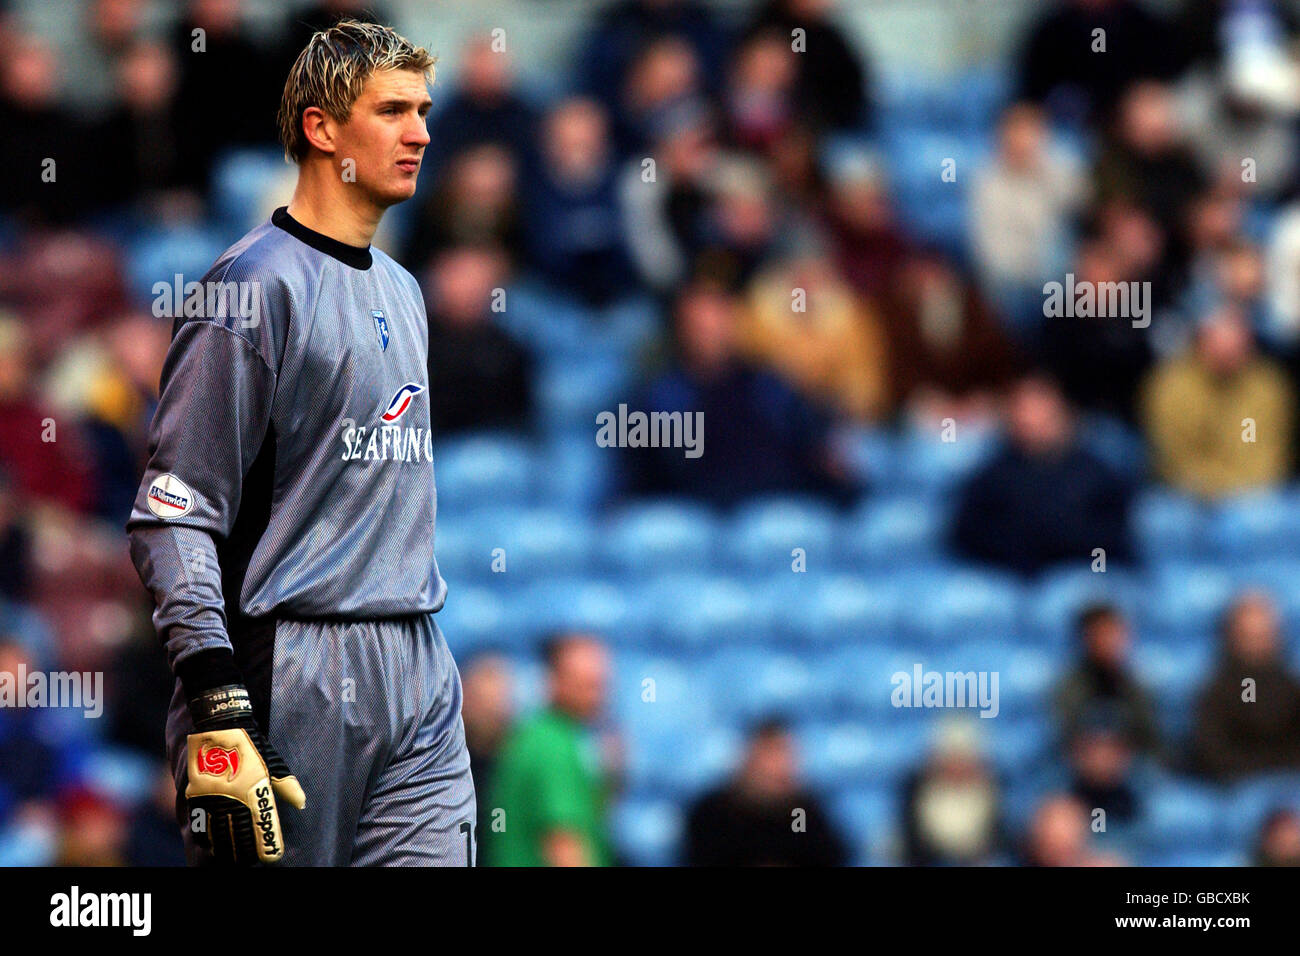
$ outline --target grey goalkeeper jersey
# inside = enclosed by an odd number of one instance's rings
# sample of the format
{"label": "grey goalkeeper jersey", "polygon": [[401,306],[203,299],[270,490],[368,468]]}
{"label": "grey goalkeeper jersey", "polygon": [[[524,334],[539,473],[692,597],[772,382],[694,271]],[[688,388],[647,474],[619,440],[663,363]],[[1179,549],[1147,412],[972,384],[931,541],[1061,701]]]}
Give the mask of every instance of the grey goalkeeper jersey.
{"label": "grey goalkeeper jersey", "polygon": [[157,603],[153,619],[173,665],[198,650],[230,645],[239,621],[280,617],[367,620],[438,611],[447,593],[433,554],[436,499],[427,383],[427,320],[420,291],[412,276],[381,251],[345,245],[304,227],[281,209],[220,256],[197,290],[187,288],[162,374],[160,402],[151,425],[149,459],[127,526],[134,565]]}

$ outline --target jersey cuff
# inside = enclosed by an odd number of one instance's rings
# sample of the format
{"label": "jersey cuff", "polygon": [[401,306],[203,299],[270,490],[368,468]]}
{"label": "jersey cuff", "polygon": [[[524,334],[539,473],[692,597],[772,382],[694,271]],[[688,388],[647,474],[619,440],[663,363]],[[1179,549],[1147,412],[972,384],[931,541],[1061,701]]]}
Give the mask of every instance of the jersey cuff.
{"label": "jersey cuff", "polygon": [[243,679],[234,661],[233,652],[227,647],[213,647],[191,654],[175,665],[176,676],[180,679],[187,698],[191,702],[206,692],[219,687],[243,684]]}

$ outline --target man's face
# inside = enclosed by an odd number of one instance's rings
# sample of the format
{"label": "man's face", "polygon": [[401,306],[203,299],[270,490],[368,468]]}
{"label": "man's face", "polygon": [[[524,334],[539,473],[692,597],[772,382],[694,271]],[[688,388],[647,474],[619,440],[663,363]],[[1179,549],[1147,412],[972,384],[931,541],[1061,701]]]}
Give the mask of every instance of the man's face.
{"label": "man's face", "polygon": [[354,162],[355,183],[378,207],[385,208],[408,199],[414,194],[424,149],[430,140],[424,120],[431,105],[423,73],[415,70],[388,70],[372,74],[366,81],[361,94],[353,106],[347,122],[335,126],[335,162],[344,176],[349,177],[348,159]]}
{"label": "man's face", "polygon": [[552,698],[555,704],[578,720],[589,721],[599,716],[604,706],[609,667],[608,656],[603,646],[594,640],[576,640],[568,644],[562,652],[551,675]]}

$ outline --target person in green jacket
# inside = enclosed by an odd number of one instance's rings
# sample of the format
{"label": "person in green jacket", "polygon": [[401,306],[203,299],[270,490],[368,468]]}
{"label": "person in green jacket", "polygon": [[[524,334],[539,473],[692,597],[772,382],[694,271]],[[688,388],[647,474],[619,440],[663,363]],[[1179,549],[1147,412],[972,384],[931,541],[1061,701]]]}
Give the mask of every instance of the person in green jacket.
{"label": "person in green jacket", "polygon": [[479,824],[493,833],[487,864],[497,866],[610,866],[614,861],[606,827],[610,782],[592,726],[603,711],[609,670],[608,652],[598,639],[587,634],[565,633],[550,639],[545,646],[548,681],[548,706],[523,720],[510,732],[499,756],[487,818]]}

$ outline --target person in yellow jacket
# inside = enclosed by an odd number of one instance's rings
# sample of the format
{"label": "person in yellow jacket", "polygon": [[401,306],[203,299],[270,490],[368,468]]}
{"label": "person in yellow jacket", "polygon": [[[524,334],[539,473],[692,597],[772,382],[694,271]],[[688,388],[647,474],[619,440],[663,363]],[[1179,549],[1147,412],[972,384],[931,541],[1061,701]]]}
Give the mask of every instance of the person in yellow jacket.
{"label": "person in yellow jacket", "polygon": [[1153,368],[1144,384],[1142,398],[1144,425],[1152,451],[1152,463],[1161,480],[1186,493],[1209,499],[1275,486],[1286,479],[1294,454],[1294,389],[1281,367],[1257,351],[1248,321],[1238,308],[1224,307],[1204,320],[1191,349]]}
{"label": "person in yellow jacket", "polygon": [[824,258],[811,251],[799,253],[758,274],[748,287],[739,336],[741,350],[746,356],[776,371],[801,392],[857,422],[875,421],[887,411],[888,395],[886,341],[882,327],[865,300],[858,296],[837,274]]}

